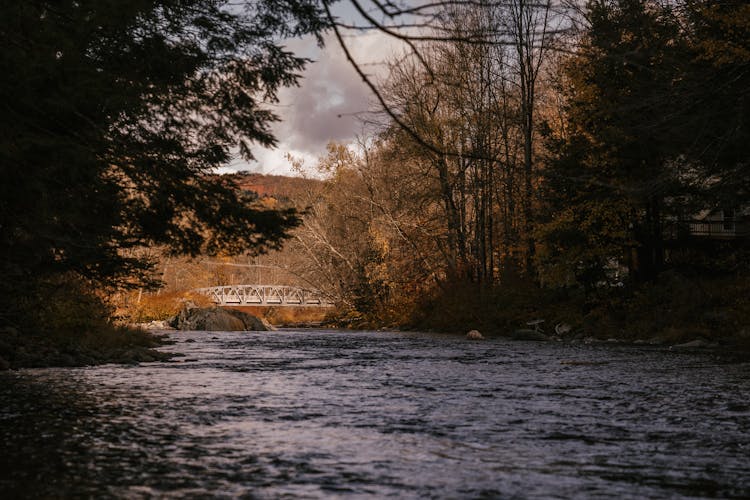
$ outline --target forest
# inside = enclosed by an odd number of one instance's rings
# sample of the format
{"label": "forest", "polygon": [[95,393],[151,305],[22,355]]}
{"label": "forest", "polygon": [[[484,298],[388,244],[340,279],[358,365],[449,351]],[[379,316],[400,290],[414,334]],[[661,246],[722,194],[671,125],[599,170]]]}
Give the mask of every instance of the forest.
{"label": "forest", "polygon": [[548,328],[569,324],[579,335],[674,342],[697,338],[744,344],[748,336],[748,242],[750,220],[746,109],[750,56],[750,6],[735,2],[590,2],[576,14],[585,27],[574,37],[559,29],[561,21],[550,3],[448,8],[439,22],[443,39],[422,43],[418,58],[394,59],[380,95],[387,108],[355,144],[331,144],[317,165],[307,194],[296,192],[295,204],[306,213],[277,260],[299,280],[328,292],[341,304],[339,321],[354,326],[390,326],[466,332],[472,328],[505,334],[533,319],[544,318]]}
{"label": "forest", "polygon": [[[258,1],[241,14],[222,10],[223,1],[142,2],[100,7],[93,2],[73,2],[57,9],[45,1],[9,7],[2,21],[3,65],[13,77],[0,83],[6,106],[2,119],[0,198],[0,322],[8,332],[84,331],[115,327],[117,300],[183,293],[196,282],[168,285],[163,263],[212,259],[231,264],[263,259],[268,268],[284,269],[289,280],[323,290],[340,304],[330,322],[352,327],[391,327],[505,334],[539,317],[550,327],[564,324],[579,335],[672,341],[697,337],[736,346],[750,343],[748,244],[750,229],[747,98],[750,91],[750,6],[739,0],[591,0],[587,2],[446,2],[430,18],[429,29],[400,35],[408,50],[393,56],[384,81],[367,80],[378,104],[357,142],[331,145],[316,166],[290,159],[309,182],[289,181],[285,196],[270,196],[238,175],[215,175],[235,148],[252,158],[251,146],[276,144],[268,125],[277,118],[263,104],[274,101],[280,87],[298,84],[299,70],[311,62],[283,49],[279,37],[320,36],[343,29],[331,16],[328,2]],[[390,30],[373,20],[371,28]]]}

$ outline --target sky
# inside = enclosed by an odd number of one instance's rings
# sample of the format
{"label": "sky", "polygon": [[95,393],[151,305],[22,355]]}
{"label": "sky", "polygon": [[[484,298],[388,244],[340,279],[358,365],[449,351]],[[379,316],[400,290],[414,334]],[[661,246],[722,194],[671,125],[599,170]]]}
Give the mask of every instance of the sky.
{"label": "sky", "polygon": [[[282,120],[272,126],[278,141],[278,148],[266,149],[256,146],[252,149],[257,161],[249,163],[240,158],[234,160],[220,171],[227,172],[242,170],[279,175],[296,175],[286,157],[287,153],[302,160],[307,171],[312,173],[318,158],[325,154],[327,144],[331,141],[349,143],[365,130],[359,118],[375,108],[374,97],[349,63],[333,34],[329,33],[325,38],[325,47],[320,51],[314,39],[292,40],[285,45],[297,54],[308,56],[315,61],[306,67],[299,88],[283,88],[279,94],[280,103],[272,108]],[[376,78],[382,77],[386,72],[385,63],[393,52],[399,49],[398,44],[381,32],[371,31],[366,33],[350,34],[346,39],[347,46],[359,64],[364,64],[365,71]]]}

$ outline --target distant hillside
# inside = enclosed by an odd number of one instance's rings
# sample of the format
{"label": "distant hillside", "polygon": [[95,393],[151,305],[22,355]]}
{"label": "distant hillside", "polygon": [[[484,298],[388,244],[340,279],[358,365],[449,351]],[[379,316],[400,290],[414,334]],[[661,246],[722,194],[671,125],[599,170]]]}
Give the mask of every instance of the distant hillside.
{"label": "distant hillside", "polygon": [[232,174],[227,174],[235,180],[241,189],[257,193],[261,198],[265,197],[269,197],[281,200],[288,200],[293,202],[306,199],[308,193],[317,189],[320,185],[321,181],[314,179],[308,179],[300,177],[296,177],[245,172],[239,172]]}

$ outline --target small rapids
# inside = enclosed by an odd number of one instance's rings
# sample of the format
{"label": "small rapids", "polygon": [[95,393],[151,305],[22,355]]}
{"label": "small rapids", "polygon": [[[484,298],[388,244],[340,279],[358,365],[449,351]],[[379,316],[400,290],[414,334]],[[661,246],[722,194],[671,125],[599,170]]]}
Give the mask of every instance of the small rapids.
{"label": "small rapids", "polygon": [[171,334],[177,343],[162,349],[185,354],[173,363],[147,363],[131,366],[23,370],[0,375],[0,497],[249,498],[619,498],[750,497],[750,363],[726,363],[712,355],[609,345],[571,345],[495,340],[473,342],[457,337],[410,333],[288,330],[275,332],[184,332]]}

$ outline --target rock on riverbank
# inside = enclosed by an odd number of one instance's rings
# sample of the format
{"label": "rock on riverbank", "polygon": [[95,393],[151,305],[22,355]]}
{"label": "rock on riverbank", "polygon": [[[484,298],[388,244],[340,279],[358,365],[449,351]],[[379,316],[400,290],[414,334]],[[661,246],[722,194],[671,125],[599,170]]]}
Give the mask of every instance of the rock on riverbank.
{"label": "rock on riverbank", "polygon": [[178,330],[230,331],[266,331],[275,330],[272,326],[260,318],[237,310],[215,307],[206,308],[194,307],[186,307],[168,321],[169,326]]}
{"label": "rock on riverbank", "polygon": [[65,335],[59,332],[32,332],[22,333],[11,327],[0,328],[0,370],[43,367],[69,367],[99,365],[108,363],[135,364],[142,362],[165,361],[171,358],[172,354],[156,351],[154,348],[170,343],[167,338],[136,329],[121,327],[104,328],[100,330]]}

